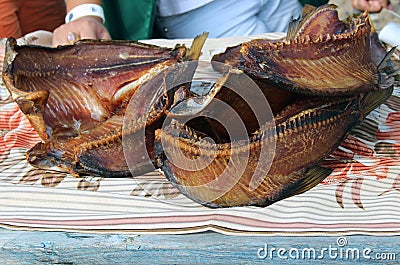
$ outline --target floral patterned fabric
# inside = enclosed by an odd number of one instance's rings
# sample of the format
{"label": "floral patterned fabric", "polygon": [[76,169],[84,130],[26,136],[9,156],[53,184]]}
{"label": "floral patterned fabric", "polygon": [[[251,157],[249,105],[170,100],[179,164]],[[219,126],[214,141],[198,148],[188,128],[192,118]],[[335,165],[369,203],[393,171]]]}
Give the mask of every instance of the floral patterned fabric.
{"label": "floral patterned fabric", "polygon": [[[40,170],[32,167],[26,162],[25,151],[41,140],[13,101],[4,87],[0,86],[0,225],[7,227],[22,227],[26,229],[67,230],[89,230],[105,232],[131,232],[184,233],[196,231],[214,230],[229,234],[286,234],[367,233],[377,234],[397,233],[400,227],[400,156],[400,89],[397,85],[393,94],[388,101],[372,112],[363,123],[353,130],[351,134],[333,154],[323,161],[320,165],[332,168],[333,172],[322,183],[305,193],[278,202],[266,208],[246,207],[223,209],[211,209],[198,205],[182,195],[157,171],[135,178],[110,179],[95,177],[76,178],[64,173]],[[209,39],[206,44],[203,59],[208,60],[215,52],[219,52],[222,48],[244,40],[243,37],[217,40]],[[178,41],[155,40],[149,42],[159,45],[172,46]],[[281,36],[270,34],[265,37],[277,38]],[[204,69],[203,74],[210,70]]]}

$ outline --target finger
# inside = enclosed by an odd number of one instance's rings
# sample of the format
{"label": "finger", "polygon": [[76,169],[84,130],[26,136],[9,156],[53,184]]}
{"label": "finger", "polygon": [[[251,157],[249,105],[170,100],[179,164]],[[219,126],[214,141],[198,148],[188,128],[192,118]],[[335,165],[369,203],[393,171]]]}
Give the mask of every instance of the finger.
{"label": "finger", "polygon": [[381,11],[383,7],[380,1],[368,1],[368,6],[366,10],[368,10],[368,11],[373,13],[375,12],[379,12]]}
{"label": "finger", "polygon": [[380,3],[383,8],[388,8],[389,4],[390,6],[390,1],[385,0],[381,0],[379,1]]}
{"label": "finger", "polygon": [[368,1],[366,0],[352,0],[352,4],[353,8],[356,8],[354,9],[365,11],[363,10],[368,10],[369,6],[368,5]]}
{"label": "finger", "polygon": [[375,2],[371,2],[369,5],[369,6],[367,10],[372,13],[374,13],[381,12],[382,8],[383,8],[381,4],[382,3]]}
{"label": "finger", "polygon": [[357,9],[358,5],[358,0],[351,0],[351,3],[352,7]]}
{"label": "finger", "polygon": [[[108,35],[108,33],[106,29],[103,24],[98,21],[98,20],[91,17],[86,17],[76,21],[77,29],[81,29],[80,30],[81,39],[97,39],[102,38],[104,34],[103,32],[107,32]],[[107,37],[107,35],[104,36]]]}
{"label": "finger", "polygon": [[102,30],[99,34],[99,39],[103,39],[110,40],[111,38],[111,37],[108,31],[106,30]]}
{"label": "finger", "polygon": [[80,34],[81,39],[98,39],[98,37],[95,31],[82,31]]}
{"label": "finger", "polygon": [[81,39],[80,33],[76,32],[68,32],[67,35],[67,39],[68,43],[72,44]]}
{"label": "finger", "polygon": [[63,45],[63,41],[59,38],[54,35],[53,34],[52,45],[54,47],[56,47],[60,45]]}
{"label": "finger", "polygon": [[68,40],[67,35],[69,31],[64,30],[64,26],[63,28],[62,26],[58,28],[53,32],[52,45],[55,47],[61,45],[65,45],[69,44]]}
{"label": "finger", "polygon": [[385,7],[390,10],[393,10],[394,8],[391,2],[392,1],[386,1],[386,5],[387,4]]}

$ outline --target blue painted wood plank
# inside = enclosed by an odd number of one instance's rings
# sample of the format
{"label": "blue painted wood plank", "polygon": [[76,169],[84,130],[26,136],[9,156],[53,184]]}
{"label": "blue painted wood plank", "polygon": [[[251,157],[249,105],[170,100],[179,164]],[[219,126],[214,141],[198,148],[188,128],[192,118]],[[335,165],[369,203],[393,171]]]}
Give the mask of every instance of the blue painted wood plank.
{"label": "blue painted wood plank", "polygon": [[[264,264],[269,263],[300,264],[306,262],[310,264],[349,263],[360,262],[374,264],[397,264],[400,259],[399,247],[400,243],[400,236],[348,236],[340,238],[336,236],[303,237],[277,236],[229,236],[211,232],[183,235],[150,235],[69,233],[63,232],[25,232],[0,229],[0,241],[1,245],[0,258],[3,264]],[[377,253],[386,259],[377,261]],[[338,240],[342,240],[343,245],[339,245]]]}

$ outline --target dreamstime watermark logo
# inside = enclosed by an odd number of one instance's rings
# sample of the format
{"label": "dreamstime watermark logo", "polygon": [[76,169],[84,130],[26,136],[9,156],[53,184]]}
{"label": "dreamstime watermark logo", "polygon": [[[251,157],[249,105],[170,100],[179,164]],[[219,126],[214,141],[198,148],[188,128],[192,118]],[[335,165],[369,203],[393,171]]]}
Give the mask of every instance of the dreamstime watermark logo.
{"label": "dreamstime watermark logo", "polygon": [[396,253],[382,252],[378,252],[369,247],[353,247],[349,246],[348,241],[346,237],[338,237],[335,243],[327,246],[319,247],[303,247],[305,248],[293,247],[289,248],[272,246],[267,243],[264,244],[264,247],[258,248],[257,253],[258,258],[271,260],[278,259],[285,260],[289,259],[300,260],[322,260],[326,259],[335,260],[351,260],[355,261],[360,260],[373,260],[390,261],[396,260],[397,256]]}
{"label": "dreamstime watermark logo", "polygon": [[[196,172],[217,172],[205,182],[187,181],[182,188],[188,193],[198,195],[197,199],[204,202],[210,202],[224,195],[236,185],[243,175],[251,159],[252,162],[251,177],[247,188],[254,191],[264,180],[273,160],[275,152],[275,141],[270,141],[266,144],[259,140],[257,154],[252,153],[249,147],[253,137],[252,133],[258,133],[267,127],[269,134],[275,135],[275,128],[274,117],[268,102],[263,92],[252,79],[240,71],[234,70],[215,79],[197,81],[190,94],[187,89],[198,63],[207,68],[216,67],[217,62],[185,62],[161,69],[157,76],[148,80],[133,94],[125,113],[123,125],[123,150],[128,165],[133,175],[140,174],[153,168],[154,156],[162,166],[168,163],[169,167],[167,171],[173,177],[180,178],[178,172],[185,177]],[[192,143],[197,152],[188,154],[188,148],[182,148],[179,139]],[[221,169],[219,160],[223,155],[227,165]],[[202,84],[213,84],[201,92]],[[161,130],[161,134],[157,132],[153,134],[157,130]],[[226,67],[221,63],[220,68]],[[260,134],[260,138],[266,136]]]}

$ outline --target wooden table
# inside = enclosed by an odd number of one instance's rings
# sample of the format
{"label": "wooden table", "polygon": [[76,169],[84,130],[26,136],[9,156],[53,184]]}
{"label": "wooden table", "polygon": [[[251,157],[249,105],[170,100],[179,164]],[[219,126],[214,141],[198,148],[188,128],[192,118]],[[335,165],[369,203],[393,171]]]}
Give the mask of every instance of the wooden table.
{"label": "wooden table", "polygon": [[[306,261],[311,264],[348,263],[358,262],[376,264],[397,264],[400,259],[399,252],[400,236],[372,236],[358,235],[342,237],[334,236],[296,236],[292,237],[288,236],[228,236],[213,232],[209,232],[181,235],[156,235],[83,233],[24,231],[0,229],[0,259],[2,264],[149,264],[262,264],[270,262],[279,263],[302,263]],[[319,258],[322,248],[326,248],[323,259]],[[278,255],[279,247],[287,252],[281,254],[281,259]],[[338,244],[348,243],[342,247]],[[264,258],[266,248],[268,255]],[[381,257],[386,260],[376,260]],[[311,251],[316,250],[315,256]],[[364,258],[363,251],[367,252]]]}

